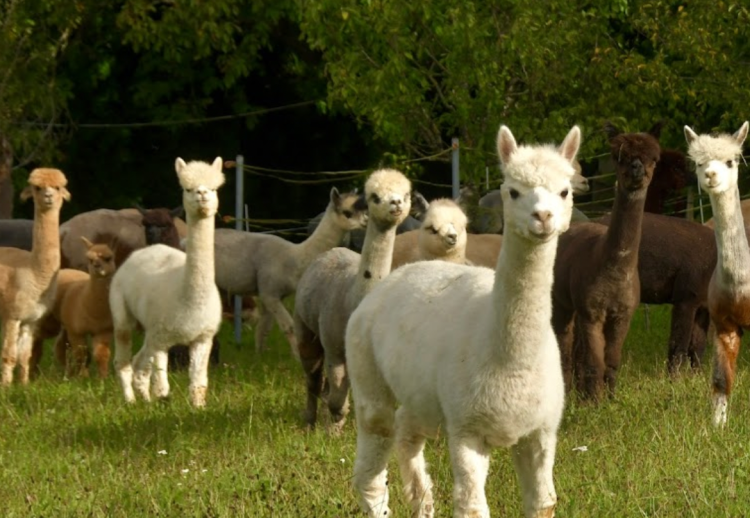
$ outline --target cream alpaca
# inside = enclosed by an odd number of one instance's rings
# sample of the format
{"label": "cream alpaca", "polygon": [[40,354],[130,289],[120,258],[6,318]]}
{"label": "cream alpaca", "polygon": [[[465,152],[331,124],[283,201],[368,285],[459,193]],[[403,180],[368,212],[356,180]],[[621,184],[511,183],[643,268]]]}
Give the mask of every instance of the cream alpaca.
{"label": "cream alpaca", "polygon": [[[110,344],[112,340],[112,321],[109,303],[109,287],[116,268],[114,251],[106,244],[94,244],[84,237],[81,237],[88,262],[88,273],[73,269],[61,269],[58,278],[58,287],[54,305],[52,309],[43,320],[35,341],[35,350],[32,359],[32,368],[37,368],[41,355],[41,339],[56,336],[55,351],[58,361],[66,367],[68,375],[88,375],[87,361],[88,357],[87,337],[91,336],[93,358],[97,364],[100,378],[105,378],[108,374],[110,354]],[[69,348],[73,358],[67,358]]]}
{"label": "cream alpaca", "polygon": [[734,135],[723,134],[718,136],[698,135],[688,126],[684,127],[689,157],[696,162],[696,172],[702,189],[708,192],[714,216],[714,223],[717,248],[717,263],[708,287],[708,304],[711,323],[709,330],[709,339],[714,345],[713,394],[714,425],[723,426],[727,421],[728,401],[733,385],[743,328],[750,328],[750,250],[743,220],[738,185],[738,167],[749,126],[747,120]]}
{"label": "cream alpaca", "polygon": [[558,150],[550,146],[518,146],[508,127],[501,126],[498,136],[498,150],[504,174],[503,191],[505,232],[496,270],[434,261],[416,263],[402,267],[373,289],[351,316],[346,334],[346,352],[357,419],[357,449],[353,479],[362,507],[370,517],[389,516],[386,468],[390,451],[395,442],[407,499],[414,517],[432,517],[434,513],[430,478],[426,471],[423,450],[426,438],[442,429],[448,436],[454,479],[454,517],[489,517],[484,489],[492,447],[510,447],[520,483],[525,517],[553,517],[556,497],[552,476],[557,434],[564,403],[564,390],[558,346],[550,323],[553,268],[559,234],[568,229],[571,217],[573,164],[580,142],[580,129],[573,127]]}
{"label": "cream alpaca", "polygon": [[330,200],[322,220],[312,235],[302,243],[295,244],[277,236],[224,229],[217,230],[215,247],[216,255],[216,284],[222,289],[233,294],[258,297],[261,303],[259,307],[259,320],[255,330],[255,346],[258,353],[266,348],[266,340],[275,319],[288,340],[296,356],[297,350],[292,318],[284,306],[283,299],[294,293],[300,278],[310,263],[322,253],[338,245],[346,233],[365,225],[367,217],[359,195],[352,193],[341,194],[334,186],[330,193]]}
{"label": "cream alpaca", "polygon": [[[190,402],[197,407],[205,406],[208,382],[208,363],[213,338],[220,326],[222,309],[220,296],[214,280],[214,218],[218,208],[217,190],[223,183],[222,160],[219,156],[211,165],[198,161],[185,162],[177,157],[175,167],[182,190],[188,229],[186,253],[161,243],[134,252],[115,273],[110,290],[110,300],[115,336],[115,365],[127,402],[135,401],[134,388],[146,401],[150,400],[150,379],[153,360],[154,374],[154,397],[165,398],[169,392],[167,373],[167,351],[170,346],[177,343],[187,344],[190,349]],[[132,333],[140,323],[145,332],[143,346],[136,355],[131,366]]]}
{"label": "cream alpaca", "polygon": [[371,174],[365,185],[365,196],[368,206],[368,222],[362,256],[346,248],[335,248],[323,254],[312,263],[299,281],[295,302],[294,322],[300,357],[306,377],[307,389],[307,407],[304,418],[311,427],[315,424],[317,416],[317,404],[322,388],[324,367],[329,387],[327,402],[332,418],[331,432],[338,433],[344,424],[348,408],[348,392],[349,386],[344,353],[344,335],[348,318],[368,291],[390,273],[393,248],[397,227],[409,214],[411,206],[411,183],[402,173],[391,169],[382,169]]}
{"label": "cream alpaca", "polygon": [[2,334],[2,385],[12,384],[14,369],[18,363],[19,381],[24,384],[29,381],[29,365],[32,349],[33,336],[40,319],[49,311],[54,301],[60,262],[59,227],[59,215],[63,200],[70,200],[70,193],[66,190],[67,180],[64,174],[56,169],[35,169],[29,176],[29,184],[20,195],[23,201],[33,196],[35,206],[32,251],[28,251],[12,248],[0,248],[0,326]]}

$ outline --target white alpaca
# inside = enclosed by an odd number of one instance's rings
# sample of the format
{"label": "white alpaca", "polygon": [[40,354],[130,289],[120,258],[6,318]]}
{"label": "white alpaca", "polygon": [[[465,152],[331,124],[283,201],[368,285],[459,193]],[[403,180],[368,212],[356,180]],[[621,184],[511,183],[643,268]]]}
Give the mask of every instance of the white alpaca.
{"label": "white alpaca", "polygon": [[382,169],[371,174],[365,185],[365,197],[368,207],[368,222],[362,256],[346,248],[335,248],[319,256],[307,269],[298,284],[295,302],[294,326],[307,385],[307,407],[304,418],[311,427],[316,423],[317,405],[323,385],[323,368],[328,379],[327,403],[332,417],[331,433],[338,433],[344,424],[348,408],[348,393],[349,385],[344,356],[344,336],[348,318],[368,291],[390,273],[393,248],[397,226],[408,216],[411,206],[411,184],[403,174],[391,169]]}
{"label": "white alpaca", "polygon": [[742,146],[747,136],[749,125],[747,120],[734,135],[698,135],[688,126],[684,127],[689,157],[696,162],[696,172],[702,189],[708,192],[713,212],[717,250],[717,263],[708,287],[708,304],[711,323],[709,330],[709,341],[714,344],[713,395],[714,425],[723,426],[727,421],[728,399],[731,392],[736,372],[736,362],[743,328],[750,328],[750,252],[741,208],[738,184],[738,167],[742,152]]}
{"label": "white alpaca", "polygon": [[503,184],[505,235],[496,270],[432,261],[416,263],[399,268],[370,292],[351,316],[346,335],[346,353],[357,420],[357,450],[353,479],[362,507],[370,517],[389,516],[386,468],[390,450],[395,442],[407,498],[414,517],[432,517],[434,512],[430,481],[423,454],[425,439],[441,429],[447,434],[454,478],[454,517],[489,517],[484,490],[492,447],[513,447],[513,457],[522,492],[524,512],[527,517],[553,517],[556,497],[552,476],[557,433],[564,405],[564,390],[558,346],[551,325],[551,290],[558,235],[568,229],[571,217],[573,164],[580,142],[580,129],[573,127],[558,150],[551,146],[518,146],[508,127],[501,126],[497,144],[505,180]]}
{"label": "white alpaca", "polygon": [[468,218],[457,203],[450,199],[442,198],[430,201],[420,228],[416,230],[397,235],[394,246],[392,270],[405,264],[425,260],[441,260],[461,264],[468,264],[466,256]]}
{"label": "white alpaca", "polygon": [[[183,201],[188,227],[186,253],[161,243],[133,252],[115,274],[111,283],[110,299],[115,339],[115,365],[127,402],[135,401],[134,388],[145,400],[150,401],[150,379],[153,359],[154,375],[154,395],[161,399],[169,394],[167,374],[167,352],[170,346],[177,343],[187,344],[190,349],[190,400],[195,407],[205,406],[208,381],[208,362],[213,338],[220,326],[222,314],[221,300],[214,279],[214,217],[218,208],[217,189],[224,183],[222,160],[219,156],[211,165],[204,162],[192,161],[186,164],[181,158],[177,158],[175,167],[183,192]],[[136,355],[131,366],[132,334],[139,323],[145,330],[143,347]]]}

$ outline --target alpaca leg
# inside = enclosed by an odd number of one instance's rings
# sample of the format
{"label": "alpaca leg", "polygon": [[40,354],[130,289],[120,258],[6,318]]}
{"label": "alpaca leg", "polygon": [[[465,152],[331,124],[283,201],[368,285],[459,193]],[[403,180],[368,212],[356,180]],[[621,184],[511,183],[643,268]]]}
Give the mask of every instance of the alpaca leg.
{"label": "alpaca leg", "polygon": [[77,376],[86,377],[89,375],[87,363],[88,355],[88,345],[86,341],[86,336],[68,332],[68,339],[69,337],[72,360],[68,366],[67,375],[69,377]]}
{"label": "alpaca leg", "polygon": [[740,336],[737,330],[723,330],[719,333],[712,324],[710,331],[714,345],[714,365],[712,381],[713,391],[714,425],[723,426],[727,421],[728,399],[732,391],[735,375],[736,361],[740,346]]}
{"label": "alpaca leg", "polygon": [[553,479],[553,469],[556,445],[556,431],[540,431],[520,440],[512,449],[512,456],[518,477],[523,499],[525,516],[529,518],[545,518],[554,516],[554,511],[557,500]]}
{"label": "alpaca leg", "polygon": [[[261,296],[260,300],[276,321],[290,344],[292,353],[295,358],[299,359],[299,351],[297,341],[294,332],[294,323],[292,318],[280,299],[265,296]],[[265,347],[265,341],[262,345]]]}
{"label": "alpaca leg", "polygon": [[632,316],[632,312],[628,315],[608,319],[604,327],[605,353],[605,366],[604,379],[610,395],[614,395],[616,386],[617,376],[621,363],[622,347],[628,332]]}
{"label": "alpaca leg", "polygon": [[30,373],[33,378],[37,378],[41,373],[40,365],[43,352],[43,339],[39,337],[35,337],[32,344],[32,351],[30,361]]}
{"label": "alpaca leg", "polygon": [[34,328],[29,325],[21,325],[19,334],[17,354],[19,374],[19,382],[24,385],[28,384],[30,372],[30,361],[32,352],[33,344]]}
{"label": "alpaca leg", "polygon": [[189,371],[190,385],[189,389],[190,393],[190,400],[193,406],[200,408],[205,406],[207,393],[208,381],[208,370],[209,360],[212,344],[212,337],[210,336],[195,341],[190,344],[190,362]]}
{"label": "alpaca leg", "polygon": [[332,358],[325,357],[325,366],[328,383],[328,393],[327,402],[331,417],[332,422],[329,432],[336,435],[341,433],[345,424],[349,408],[348,402],[349,380],[346,370],[345,358],[338,355]]}
{"label": "alpaca leg", "polygon": [[691,363],[691,367],[696,370],[700,369],[707,344],[707,336],[710,319],[707,308],[703,307],[699,307],[695,313],[690,340],[690,344],[688,350],[688,354]]}
{"label": "alpaca leg", "polygon": [[150,381],[153,364],[153,351],[151,347],[148,332],[144,338],[142,347],[136,354],[133,359],[133,388],[146,402],[151,401],[150,386]]}
{"label": "alpaca leg", "polygon": [[453,433],[449,432],[449,445],[454,481],[453,499],[454,503],[454,518],[489,518],[489,511],[484,490],[486,480],[489,467],[490,452],[483,438],[470,434]]}
{"label": "alpaca leg", "polygon": [[688,350],[690,346],[694,320],[695,320],[696,308],[694,304],[677,303],[673,305],[671,315],[671,326],[668,351],[668,360],[667,365],[669,374],[674,375],[678,372],[682,364],[688,357]]}
{"label": "alpaca leg", "polygon": [[319,338],[304,325],[299,318],[295,316],[295,333],[298,338],[298,342],[300,355],[300,361],[306,377],[307,399],[306,409],[304,413],[304,419],[309,427],[314,427],[317,420],[317,410],[323,383],[323,366],[324,352]]}
{"label": "alpaca leg", "polygon": [[552,323],[557,338],[561,356],[561,361],[566,392],[572,390],[574,381],[574,354],[575,324],[575,313],[566,311],[560,308],[554,308]]}
{"label": "alpaca leg", "polygon": [[168,397],[170,389],[168,378],[168,352],[160,347],[156,347],[153,353],[153,371],[152,375],[153,393],[154,397],[158,399],[163,399]]}
{"label": "alpaca leg", "polygon": [[263,352],[266,348],[266,342],[269,334],[273,326],[273,315],[268,310],[264,304],[258,304],[258,310],[259,316],[258,323],[255,329],[255,348],[257,353]]}
{"label": "alpaca leg", "polygon": [[54,348],[56,361],[63,369],[66,374],[67,374],[72,366],[68,366],[68,360],[69,340],[67,332],[63,327],[55,340]]}
{"label": "alpaca leg", "polygon": [[93,356],[98,366],[98,370],[100,379],[105,379],[108,375],[109,367],[109,363],[111,355],[110,344],[112,340],[112,336],[111,332],[106,334],[93,337]]}
{"label": "alpaca leg", "polygon": [[393,444],[393,427],[394,415],[393,402],[384,405],[379,400],[372,404],[358,404],[356,409],[357,415],[357,446],[354,467],[353,483],[359,497],[360,506],[369,518],[384,517],[390,516],[389,501],[387,482],[387,464]]}
{"label": "alpaca leg", "polygon": [[419,431],[418,427],[406,408],[402,406],[397,410],[395,418],[395,440],[401,475],[404,485],[404,492],[411,508],[413,518],[432,518],[434,514],[434,503],[431,489],[432,482],[426,470],[424,455],[425,436]]}
{"label": "alpaca leg", "polygon": [[12,383],[14,372],[18,359],[18,342],[20,334],[20,321],[16,320],[2,322],[3,341],[2,348],[2,374],[0,382],[1,386],[8,386]]}
{"label": "alpaca leg", "polygon": [[580,349],[579,361],[581,377],[579,388],[584,397],[597,400],[601,395],[605,372],[605,364],[604,353],[606,344],[601,323],[589,321],[579,317],[576,322],[577,327],[580,331],[576,339],[581,341],[577,345]]}

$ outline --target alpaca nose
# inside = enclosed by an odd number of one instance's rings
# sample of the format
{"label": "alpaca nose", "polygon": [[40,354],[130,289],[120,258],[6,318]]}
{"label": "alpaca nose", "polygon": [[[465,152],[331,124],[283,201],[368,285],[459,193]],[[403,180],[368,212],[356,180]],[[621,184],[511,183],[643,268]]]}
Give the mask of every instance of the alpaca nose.
{"label": "alpaca nose", "polygon": [[542,223],[546,223],[551,217],[551,212],[549,211],[537,211],[533,213],[533,217]]}
{"label": "alpaca nose", "polygon": [[452,246],[456,244],[457,240],[457,235],[454,233],[448,233],[450,234],[446,234],[445,239],[448,244]]}
{"label": "alpaca nose", "polygon": [[638,158],[631,163],[631,172],[634,178],[634,179],[638,180],[642,179],[645,173],[644,169],[643,164]]}
{"label": "alpaca nose", "polygon": [[716,179],[717,174],[716,171],[712,170],[706,170],[705,173],[705,175],[707,179],[712,181]]}

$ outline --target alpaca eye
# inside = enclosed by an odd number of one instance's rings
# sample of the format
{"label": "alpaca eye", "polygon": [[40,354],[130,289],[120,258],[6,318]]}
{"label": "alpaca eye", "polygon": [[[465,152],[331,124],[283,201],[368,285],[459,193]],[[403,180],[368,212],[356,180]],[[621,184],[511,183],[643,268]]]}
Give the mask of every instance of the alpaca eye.
{"label": "alpaca eye", "polygon": [[380,197],[376,194],[372,194],[370,199],[376,204],[379,204],[381,201]]}
{"label": "alpaca eye", "polygon": [[734,161],[732,160],[727,160],[726,165],[728,168],[732,168],[734,164]]}
{"label": "alpaca eye", "polygon": [[569,191],[568,189],[564,189],[560,194],[561,198],[566,199],[569,193]]}
{"label": "alpaca eye", "polygon": [[433,226],[432,226],[427,229],[433,234],[437,234],[438,232],[438,230]]}
{"label": "alpaca eye", "polygon": [[516,199],[519,197],[519,193],[518,191],[514,189],[510,189],[510,194],[511,198],[515,200]]}
{"label": "alpaca eye", "polygon": [[352,212],[348,210],[344,210],[343,213],[344,216],[349,219],[350,218],[354,215],[353,214]]}
{"label": "alpaca eye", "polygon": [[192,193],[193,191],[193,189],[186,189],[185,191],[188,193]]}

